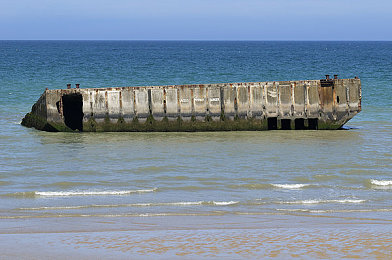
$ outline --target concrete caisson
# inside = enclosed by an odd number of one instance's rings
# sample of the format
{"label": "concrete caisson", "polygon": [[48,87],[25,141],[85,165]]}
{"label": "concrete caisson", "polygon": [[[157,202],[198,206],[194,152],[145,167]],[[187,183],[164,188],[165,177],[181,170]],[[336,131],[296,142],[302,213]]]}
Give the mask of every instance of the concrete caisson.
{"label": "concrete caisson", "polygon": [[274,130],[339,129],[355,115],[361,111],[361,83],[359,78],[348,79],[328,78],[320,80],[309,80],[215,84],[182,85],[110,88],[73,88],[49,90],[45,91],[22,121],[25,126],[47,131],[82,131],[86,132],[97,131],[218,131],[241,130]]}

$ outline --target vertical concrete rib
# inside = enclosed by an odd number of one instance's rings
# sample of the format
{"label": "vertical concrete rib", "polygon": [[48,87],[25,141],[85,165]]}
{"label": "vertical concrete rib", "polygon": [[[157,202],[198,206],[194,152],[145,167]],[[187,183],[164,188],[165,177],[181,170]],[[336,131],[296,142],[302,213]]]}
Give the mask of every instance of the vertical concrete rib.
{"label": "vertical concrete rib", "polygon": [[132,99],[133,105],[133,118],[137,118],[137,110],[136,99],[135,90],[133,87],[132,90],[133,96],[132,94],[133,101]]}
{"label": "vertical concrete rib", "polygon": [[191,102],[190,100],[191,104],[191,114],[193,118],[195,115],[195,105],[194,101],[195,103],[194,98],[194,87],[192,86],[190,90],[191,92]]}
{"label": "vertical concrete rib", "polygon": [[224,102],[224,90],[223,86],[221,86],[219,87],[220,93],[220,97],[221,113],[221,120],[224,120],[225,111]]}
{"label": "vertical concrete rib", "polygon": [[148,89],[148,104],[149,114],[152,115],[152,100],[151,93],[151,89]]}

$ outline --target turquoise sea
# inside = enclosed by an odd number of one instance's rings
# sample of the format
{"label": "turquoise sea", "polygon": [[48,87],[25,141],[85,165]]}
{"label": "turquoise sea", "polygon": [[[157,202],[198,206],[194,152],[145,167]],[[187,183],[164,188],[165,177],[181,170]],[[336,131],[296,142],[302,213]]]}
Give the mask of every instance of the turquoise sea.
{"label": "turquoise sea", "polygon": [[[6,258],[20,257],[29,258],[137,258],[194,259],[201,258],[341,258],[348,257],[373,258],[392,258],[390,234],[392,227],[392,42],[357,42],[159,41],[0,41],[0,250]],[[346,124],[345,130],[327,131],[204,132],[200,133],[48,133],[20,126],[21,120],[45,89],[66,88],[67,83],[80,83],[81,88],[117,86],[131,86],[320,79],[326,74],[338,74],[340,78],[360,77],[362,84],[362,112]]]}

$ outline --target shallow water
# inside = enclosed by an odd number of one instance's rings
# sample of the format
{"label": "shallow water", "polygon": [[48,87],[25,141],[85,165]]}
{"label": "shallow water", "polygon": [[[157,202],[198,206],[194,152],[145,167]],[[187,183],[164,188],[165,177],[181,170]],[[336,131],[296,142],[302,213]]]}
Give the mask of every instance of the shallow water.
{"label": "shallow water", "polygon": [[[152,236],[162,237],[159,230],[205,230],[204,236],[194,231],[189,234],[176,235],[166,241],[170,246],[178,245],[181,236],[189,236],[196,241],[211,239],[217,240],[217,246],[225,247],[226,240],[249,233],[256,235],[258,227],[275,228],[287,226],[287,239],[280,246],[290,244],[298,238],[318,231],[317,227],[333,228],[349,235],[350,225],[357,224],[356,228],[369,235],[352,232],[358,239],[364,239],[390,229],[392,208],[392,131],[391,76],[392,42],[93,42],[27,42],[0,41],[0,181],[0,234],[24,234],[24,241],[34,241],[32,234],[51,233],[83,232],[112,232],[110,236],[116,236],[116,232],[137,231],[142,240]],[[205,132],[201,133],[48,133],[22,127],[19,123],[46,87],[53,88],[64,87],[66,83],[81,83],[81,87],[92,87],[306,79],[323,78],[326,73],[340,73],[343,78],[358,76],[362,79],[363,111],[346,125],[346,130],[328,131]],[[326,231],[319,233],[313,243],[320,245],[326,257],[344,257],[344,250],[336,255],[332,245],[323,247],[321,240],[336,236]],[[227,250],[218,250],[205,254],[185,244],[187,256],[230,257]],[[371,256],[375,251],[362,246],[357,254],[361,257]],[[106,254],[126,250],[120,246],[115,248],[103,247]],[[234,254],[240,257],[252,256],[254,249],[250,248],[249,252]],[[253,256],[267,256],[276,249],[265,250]],[[84,247],[73,240],[66,240],[77,248]],[[156,231],[153,235],[146,236],[143,230]],[[276,257],[296,257],[283,252]],[[252,244],[238,243],[239,250]],[[304,255],[321,257],[305,250]],[[162,257],[174,255],[169,249]],[[218,232],[212,231],[221,226],[225,227]],[[299,235],[290,224],[300,229]],[[246,230],[235,234],[234,229]]]}

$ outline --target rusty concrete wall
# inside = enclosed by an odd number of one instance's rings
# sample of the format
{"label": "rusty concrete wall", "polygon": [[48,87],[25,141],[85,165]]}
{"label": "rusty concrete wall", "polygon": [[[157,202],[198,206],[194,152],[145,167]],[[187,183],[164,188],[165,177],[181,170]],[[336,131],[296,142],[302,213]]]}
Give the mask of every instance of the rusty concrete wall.
{"label": "rusty concrete wall", "polygon": [[[181,122],[182,127],[195,122],[209,122],[219,130],[226,130],[235,129],[247,130],[247,126],[241,127],[237,125],[233,128],[228,127],[229,122],[243,122],[251,121],[254,126],[248,128],[263,130],[267,128],[266,122],[268,118],[276,119],[278,130],[285,127],[291,129],[299,128],[296,119],[303,120],[305,128],[309,126],[308,120],[316,120],[318,129],[335,129],[340,127],[361,110],[361,88],[360,79],[335,79],[324,82],[317,80],[243,83],[168,86],[125,87],[121,88],[71,89],[47,90],[37,103],[41,105],[46,102],[46,114],[39,112],[48,122],[63,123],[62,96],[74,94],[83,95],[83,123],[100,124],[114,124],[122,123],[122,130],[138,131],[139,127],[133,128],[129,125],[134,123],[143,124],[150,122],[151,127],[139,129],[151,131],[158,122]],[[173,126],[168,130],[175,130],[177,126]],[[206,130],[216,130],[207,126]],[[219,124],[225,124],[224,128],[219,127]],[[115,131],[117,128],[106,128]],[[90,131],[88,127],[83,130]],[[185,129],[177,127],[180,131]],[[43,111],[42,107],[39,111]]]}

